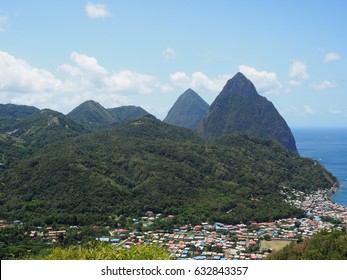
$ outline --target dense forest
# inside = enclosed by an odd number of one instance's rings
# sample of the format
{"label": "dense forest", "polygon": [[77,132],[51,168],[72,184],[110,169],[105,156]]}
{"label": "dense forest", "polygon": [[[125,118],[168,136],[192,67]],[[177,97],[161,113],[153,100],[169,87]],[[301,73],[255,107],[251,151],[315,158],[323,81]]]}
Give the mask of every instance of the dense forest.
{"label": "dense forest", "polygon": [[[33,133],[33,124],[29,129],[10,135],[3,135],[0,139],[0,145],[5,148],[1,155],[6,167],[0,174],[0,207],[2,218],[10,220],[19,220],[36,225],[64,224],[75,225],[100,224],[114,224],[118,216],[138,217],[143,211],[150,210],[159,213],[176,215],[179,222],[200,223],[204,221],[220,221],[229,223],[272,220],[290,216],[301,216],[302,212],[284,202],[285,195],[281,192],[285,187],[307,192],[323,188],[330,188],[336,179],[319,164],[289,151],[273,140],[264,140],[243,135],[225,136],[212,141],[204,140],[188,129],[176,127],[162,122],[150,116],[143,117],[125,122],[112,128],[89,132],[61,115],[56,116],[50,111],[44,111],[30,117],[34,123],[42,123]],[[30,126],[27,120],[21,122],[23,128]],[[44,130],[47,137],[40,137]]]}
{"label": "dense forest", "polygon": [[299,242],[294,242],[288,245],[281,250],[273,253],[269,255],[267,259],[274,260],[347,260],[347,236],[346,232],[337,231],[329,232],[324,231],[317,234],[313,237]]}

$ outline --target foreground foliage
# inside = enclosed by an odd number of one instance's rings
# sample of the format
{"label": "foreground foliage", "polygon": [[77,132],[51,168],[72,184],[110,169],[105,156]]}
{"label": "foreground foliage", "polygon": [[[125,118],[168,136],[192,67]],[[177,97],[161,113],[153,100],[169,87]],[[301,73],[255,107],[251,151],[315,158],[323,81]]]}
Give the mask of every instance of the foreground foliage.
{"label": "foreground foliage", "polygon": [[66,248],[56,248],[47,256],[41,258],[39,259],[46,260],[168,260],[172,259],[167,250],[153,245],[149,246],[134,246],[129,249],[122,248],[113,246],[113,245],[102,242],[94,243],[85,246],[73,246]]}
{"label": "foreground foliage", "polygon": [[281,250],[273,253],[269,255],[267,259],[274,260],[347,260],[347,233],[339,231],[334,231],[330,233],[328,232],[322,232],[317,234],[313,237],[311,239],[307,239],[301,242],[297,243],[294,242],[288,245]]}

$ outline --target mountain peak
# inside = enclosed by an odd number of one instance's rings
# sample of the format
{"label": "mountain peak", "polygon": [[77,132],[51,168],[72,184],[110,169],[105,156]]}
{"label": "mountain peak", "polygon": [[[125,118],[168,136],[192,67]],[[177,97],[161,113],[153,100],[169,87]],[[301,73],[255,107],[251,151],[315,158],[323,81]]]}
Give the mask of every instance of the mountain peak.
{"label": "mountain peak", "polygon": [[198,95],[193,89],[189,88],[181,95],[187,95],[198,96]]}
{"label": "mountain peak", "polygon": [[169,111],[164,121],[164,122],[178,126],[188,128],[195,129],[202,119],[207,115],[209,106],[195,91],[190,88],[180,95],[176,101],[173,106]]}
{"label": "mountain peak", "polygon": [[101,105],[99,103],[92,100],[89,100],[84,102],[74,109],[69,113],[67,115],[69,118],[79,123],[84,125],[95,126],[103,126],[108,125],[114,122],[115,121],[112,115]]}
{"label": "mountain peak", "polygon": [[225,86],[224,87],[222,92],[225,92],[226,94],[239,95],[257,96],[260,94],[258,94],[254,85],[243,73],[239,72],[235,75],[235,76],[228,80]]}
{"label": "mountain peak", "polygon": [[291,151],[297,152],[295,141],[290,129],[285,121],[275,108],[273,104],[264,97],[259,95],[252,82],[240,72],[227,82],[223,89],[212,104],[207,116],[202,122],[197,129],[198,133],[207,138],[215,138],[224,135],[240,133],[261,138],[269,138],[277,141]]}

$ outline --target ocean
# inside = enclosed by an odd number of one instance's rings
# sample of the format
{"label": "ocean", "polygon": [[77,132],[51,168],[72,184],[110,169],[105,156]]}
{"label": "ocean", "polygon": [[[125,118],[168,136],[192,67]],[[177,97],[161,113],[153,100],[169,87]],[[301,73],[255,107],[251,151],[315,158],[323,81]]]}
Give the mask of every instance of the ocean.
{"label": "ocean", "polygon": [[311,158],[317,160],[338,179],[343,186],[332,198],[333,201],[342,205],[347,206],[347,128],[293,128],[292,131],[294,135],[299,153],[302,156]]}

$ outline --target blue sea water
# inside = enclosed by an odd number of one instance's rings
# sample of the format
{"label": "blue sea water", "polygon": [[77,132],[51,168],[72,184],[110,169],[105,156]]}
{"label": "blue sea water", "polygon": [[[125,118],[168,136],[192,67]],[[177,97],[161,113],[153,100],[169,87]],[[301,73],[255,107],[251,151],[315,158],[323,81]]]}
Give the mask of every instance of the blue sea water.
{"label": "blue sea water", "polygon": [[308,157],[317,160],[336,177],[343,186],[332,198],[333,201],[342,205],[347,206],[347,128],[293,128],[292,131],[294,135],[299,153],[301,156]]}

